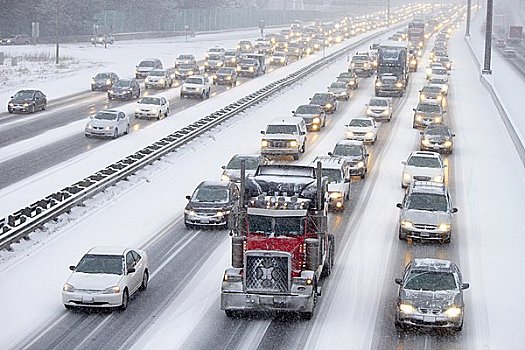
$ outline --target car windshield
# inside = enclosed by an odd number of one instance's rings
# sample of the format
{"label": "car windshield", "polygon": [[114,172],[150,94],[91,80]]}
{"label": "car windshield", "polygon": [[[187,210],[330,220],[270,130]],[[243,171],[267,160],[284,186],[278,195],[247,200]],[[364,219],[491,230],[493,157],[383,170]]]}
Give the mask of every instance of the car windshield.
{"label": "car windshield", "polygon": [[431,87],[427,86],[422,89],[422,92],[425,93],[436,94],[441,93],[441,87],[437,86],[433,86]]}
{"label": "car windshield", "polygon": [[185,83],[194,84],[202,85],[203,84],[203,80],[200,78],[190,78],[192,77],[188,78],[185,82]]}
{"label": "car windshield", "polygon": [[338,77],[337,79],[346,80],[348,80],[352,78],[350,74],[346,73],[341,73]]}
{"label": "car windshield", "polygon": [[433,157],[411,156],[408,161],[406,165],[418,167],[433,168],[441,168],[441,165],[438,159]]}
{"label": "car windshield", "polygon": [[268,125],[266,132],[266,134],[298,134],[298,129],[296,125],[282,125],[276,124],[278,125]]}
{"label": "car windshield", "polygon": [[181,60],[194,60],[194,57],[191,55],[179,55],[178,59]]}
{"label": "car windshield", "polygon": [[245,163],[245,169],[248,170],[256,170],[259,164],[259,160],[258,158],[250,157],[235,157],[230,160],[230,161],[226,167],[228,169],[237,170],[241,168],[241,163],[244,159]]}
{"label": "car windshield", "polygon": [[443,69],[439,68],[439,69],[434,68],[432,72],[432,74],[437,75],[446,75],[447,73],[447,71]]}
{"label": "car windshield", "polygon": [[155,62],[153,61],[142,61],[141,63],[140,61],[139,67],[153,67],[155,66]]}
{"label": "car windshield", "polygon": [[331,101],[331,98],[327,95],[315,94],[311,101],[311,104],[315,104],[322,105]]}
{"label": "car windshield", "polygon": [[277,52],[272,55],[275,57],[285,57],[285,53],[279,52]]}
{"label": "car windshield", "polygon": [[165,71],[159,70],[154,70],[149,73],[150,76],[165,76]]}
{"label": "car windshield", "polygon": [[147,104],[160,105],[160,98],[150,97],[144,97],[138,102],[141,104]]}
{"label": "car windshield", "polygon": [[230,57],[235,57],[237,55],[235,51],[226,51],[224,55]]}
{"label": "car windshield", "polygon": [[115,120],[117,119],[117,115],[116,113],[108,112],[100,111],[102,112],[97,112],[94,117],[94,119],[103,120]]}
{"label": "car windshield", "polygon": [[417,109],[419,111],[424,112],[439,113],[440,111],[439,105],[435,104],[420,104]]}
{"label": "car windshield", "polygon": [[224,187],[215,187],[212,186],[208,187],[201,187],[196,190],[192,198],[192,202],[219,202],[223,203],[228,201],[228,190]]}
{"label": "car windshield", "polygon": [[119,80],[112,86],[117,87],[130,87],[131,85],[131,81],[127,80]]}
{"label": "car windshield", "polygon": [[368,127],[372,126],[372,121],[367,119],[352,119],[348,125],[350,127]]}
{"label": "car windshield", "polygon": [[335,89],[346,89],[347,86],[346,83],[343,83],[335,82],[330,85],[330,88]]}
{"label": "car windshield", "polygon": [[15,99],[32,99],[34,94],[34,92],[32,91],[19,91],[12,97]]}
{"label": "car windshield", "polygon": [[124,257],[120,255],[104,255],[86,254],[81,260],[75,268],[75,272],[81,273],[98,274],[111,274],[122,275],[124,268]]}
{"label": "car windshield", "polygon": [[322,174],[324,177],[328,177],[328,182],[331,183],[338,183],[342,181],[342,177],[341,170],[337,169],[322,169]]}
{"label": "car windshield", "polygon": [[210,60],[222,60],[222,59],[221,55],[214,54],[210,54],[208,58]]}
{"label": "car windshield", "polygon": [[95,79],[106,79],[110,78],[110,74],[108,73],[98,73],[95,77]]}
{"label": "car windshield", "polygon": [[368,56],[353,56],[352,61],[367,61],[369,60]]}
{"label": "car windshield", "polygon": [[436,135],[449,136],[450,133],[449,133],[447,129],[438,127],[428,127],[425,132],[425,134],[432,135]]}
{"label": "car windshield", "polygon": [[248,221],[249,223],[249,231],[252,233],[256,233],[265,234],[269,236],[299,236],[304,234],[304,217],[273,217],[254,215],[249,215]]}
{"label": "car windshield", "polygon": [[246,65],[250,65],[252,66],[257,64],[258,62],[257,60],[253,59],[243,59],[241,63],[242,64]]}
{"label": "car windshield", "polygon": [[457,289],[456,281],[454,274],[449,272],[431,271],[425,271],[411,270],[404,285],[404,288],[409,290],[428,291],[440,291],[453,290]]}
{"label": "car windshield", "polygon": [[337,156],[345,156],[358,157],[362,157],[363,153],[361,147],[352,145],[336,145],[334,149],[334,150],[333,154]]}
{"label": "car windshield", "polygon": [[320,107],[316,105],[302,105],[298,107],[295,112],[297,114],[319,114],[320,112]]}
{"label": "car windshield", "polygon": [[217,72],[217,74],[233,74],[233,69],[231,68],[220,68]]}
{"label": "car windshield", "polygon": [[184,70],[190,70],[195,68],[196,67],[192,64],[181,64],[179,67],[179,69]]}
{"label": "car windshield", "polygon": [[369,103],[369,106],[379,106],[384,107],[388,106],[388,102],[387,100],[379,99],[371,99]]}
{"label": "car windshield", "polygon": [[446,212],[448,207],[447,204],[446,196],[442,194],[428,193],[412,193],[407,200],[407,209],[429,211],[433,211]]}

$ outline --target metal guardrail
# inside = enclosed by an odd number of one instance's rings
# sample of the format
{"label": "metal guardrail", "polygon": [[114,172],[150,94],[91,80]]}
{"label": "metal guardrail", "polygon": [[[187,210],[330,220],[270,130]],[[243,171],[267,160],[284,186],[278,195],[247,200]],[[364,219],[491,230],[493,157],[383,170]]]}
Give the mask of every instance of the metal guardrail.
{"label": "metal guardrail", "polygon": [[390,29],[385,29],[381,31],[370,35],[300,69],[284,78],[277,80],[238,100],[159,140],[137,152],[124,158],[89,176],[57,192],[51,194],[18,211],[0,219],[0,249],[10,249],[11,244],[17,242],[21,239],[29,239],[30,233],[96,194],[101,192],[155,161],[235,115],[260,102],[276,92],[290,85],[298,80],[336,60],[354,48],[373,38],[385,33]]}

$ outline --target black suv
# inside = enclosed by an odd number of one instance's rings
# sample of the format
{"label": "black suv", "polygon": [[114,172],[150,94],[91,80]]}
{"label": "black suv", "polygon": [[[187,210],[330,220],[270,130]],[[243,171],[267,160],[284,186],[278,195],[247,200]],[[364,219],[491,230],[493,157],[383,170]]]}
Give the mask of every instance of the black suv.
{"label": "black suv", "polygon": [[451,154],[453,150],[453,138],[455,136],[446,125],[435,124],[431,124],[421,133],[420,148],[421,151],[432,151],[442,153]]}
{"label": "black suv", "polygon": [[39,110],[45,110],[47,103],[47,99],[45,95],[39,90],[20,90],[9,100],[7,109],[9,113],[22,112],[33,113]]}
{"label": "black suv", "polygon": [[103,73],[99,73],[95,76],[92,78],[91,85],[91,89],[92,91],[99,90],[107,91],[109,89],[119,80],[119,78],[117,74],[112,72],[107,72]]}
{"label": "black suv", "polygon": [[337,101],[335,97],[331,94],[329,93],[317,93],[311,98],[310,99],[310,104],[320,105],[324,109],[326,113],[334,113],[337,109]]}
{"label": "black suv", "polygon": [[135,79],[131,79],[122,80],[118,80],[108,91],[108,100],[115,99],[125,99],[130,100],[134,98],[140,98],[140,85]]}
{"label": "black suv", "polygon": [[186,227],[191,228],[197,226],[211,227],[216,226],[227,226],[229,215],[238,202],[239,196],[239,189],[235,183],[228,181],[205,181],[200,183],[191,196],[185,196],[189,201],[184,210],[184,222]]}

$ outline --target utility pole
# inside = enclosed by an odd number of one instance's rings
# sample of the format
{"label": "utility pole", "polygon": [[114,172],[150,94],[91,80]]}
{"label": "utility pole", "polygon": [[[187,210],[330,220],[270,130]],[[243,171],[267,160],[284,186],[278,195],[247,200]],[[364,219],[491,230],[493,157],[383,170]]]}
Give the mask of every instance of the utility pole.
{"label": "utility pole", "polygon": [[467,3],[467,10],[466,27],[465,37],[470,37],[470,33],[471,17],[471,0],[468,0]]}
{"label": "utility pole", "polygon": [[387,0],[387,27],[390,27],[391,15],[390,17],[391,4],[391,0]]}
{"label": "utility pole", "polygon": [[484,66],[481,74],[489,75],[493,74],[492,73],[491,67],[492,33],[493,11],[493,0],[487,0],[487,7],[486,24],[485,47],[484,62]]}
{"label": "utility pole", "polygon": [[60,24],[60,12],[62,8],[61,0],[57,0],[56,9],[56,41],[55,60],[55,64],[59,65],[59,44]]}

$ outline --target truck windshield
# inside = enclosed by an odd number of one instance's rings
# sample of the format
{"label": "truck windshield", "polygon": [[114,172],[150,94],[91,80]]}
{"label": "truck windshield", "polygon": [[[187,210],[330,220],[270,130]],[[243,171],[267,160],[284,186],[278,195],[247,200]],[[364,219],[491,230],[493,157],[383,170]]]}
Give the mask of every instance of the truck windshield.
{"label": "truck windshield", "polygon": [[272,217],[256,215],[249,215],[249,231],[253,233],[258,233],[270,236],[299,236],[304,234],[304,217]]}
{"label": "truck windshield", "polygon": [[298,134],[297,126],[295,125],[268,125],[266,132],[266,134]]}
{"label": "truck windshield", "polygon": [[322,169],[322,174],[324,177],[328,177],[328,182],[331,183],[338,183],[342,182],[342,177],[341,170],[337,169]]}

